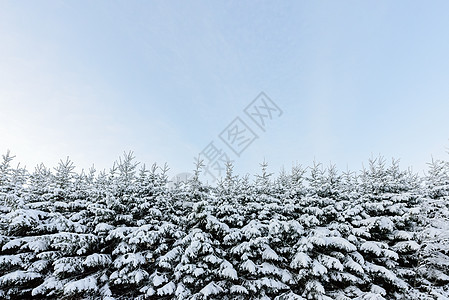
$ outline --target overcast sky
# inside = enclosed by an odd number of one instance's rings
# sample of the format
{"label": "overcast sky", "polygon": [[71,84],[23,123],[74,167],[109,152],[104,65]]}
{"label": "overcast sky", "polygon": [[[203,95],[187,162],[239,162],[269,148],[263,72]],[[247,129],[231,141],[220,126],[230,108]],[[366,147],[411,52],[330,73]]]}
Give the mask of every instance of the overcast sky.
{"label": "overcast sky", "polygon": [[[332,162],[341,170],[359,170],[369,157],[380,154],[401,159],[401,165],[422,173],[431,157],[448,159],[449,129],[449,1],[111,1],[0,1],[0,153],[10,149],[31,171],[39,161],[53,167],[62,158],[69,156],[79,168],[87,168],[93,164],[99,169],[110,167],[113,161],[125,151],[133,150],[138,160],[147,164],[168,162],[173,174],[193,170],[193,157],[211,144],[234,160],[238,173],[257,172],[259,163],[265,159],[274,173],[297,162],[308,167],[314,159],[327,165]],[[238,156],[220,136],[238,116],[256,137]],[[263,130],[243,110],[263,91],[279,109],[267,118]]]}

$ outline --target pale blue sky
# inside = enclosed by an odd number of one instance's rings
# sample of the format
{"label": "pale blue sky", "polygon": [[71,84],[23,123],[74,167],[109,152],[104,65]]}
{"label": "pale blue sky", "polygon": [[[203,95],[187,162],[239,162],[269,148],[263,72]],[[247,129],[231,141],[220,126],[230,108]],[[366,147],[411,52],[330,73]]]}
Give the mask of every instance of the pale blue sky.
{"label": "pale blue sky", "polygon": [[193,170],[193,157],[212,141],[225,150],[217,135],[237,116],[244,117],[243,109],[263,90],[284,112],[280,118],[271,121],[265,133],[258,131],[259,138],[236,160],[236,171],[253,173],[264,158],[274,173],[294,162],[309,166],[314,159],[327,164],[332,161],[340,169],[359,170],[371,155],[400,158],[404,167],[412,166],[417,171],[424,170],[431,156],[448,159],[449,132],[449,1],[91,1],[0,1],[0,153],[9,149],[31,169],[40,161],[53,167],[59,159],[70,156],[78,166],[86,168],[94,163],[100,168],[108,167],[125,150],[134,150],[138,160],[148,164],[168,162],[173,173]]}

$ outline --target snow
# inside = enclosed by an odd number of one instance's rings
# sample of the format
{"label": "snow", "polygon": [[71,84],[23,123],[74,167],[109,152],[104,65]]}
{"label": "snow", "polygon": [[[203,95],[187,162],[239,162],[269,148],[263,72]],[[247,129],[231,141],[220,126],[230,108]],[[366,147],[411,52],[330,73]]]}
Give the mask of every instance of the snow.
{"label": "snow", "polygon": [[198,267],[200,268],[195,268],[192,273],[195,277],[199,277],[203,274],[207,272],[206,271],[204,268]]}
{"label": "snow", "polygon": [[404,231],[400,230],[398,230],[393,233],[395,239],[402,240],[411,240],[413,237],[413,235],[409,232]]}
{"label": "snow", "polygon": [[249,294],[248,290],[244,287],[240,285],[233,285],[232,287],[231,285],[230,292],[232,294]]}
{"label": "snow", "polygon": [[22,260],[21,256],[24,256],[19,254],[17,255],[4,255],[0,256],[0,266],[8,265],[11,266],[19,266],[23,263]]}
{"label": "snow", "polygon": [[363,268],[359,263],[355,262],[352,258],[348,257],[344,264],[346,266],[350,269],[358,273],[358,274],[362,274],[364,273],[364,269]]}
{"label": "snow", "polygon": [[305,289],[308,291],[313,291],[314,294],[324,294],[325,292],[325,290],[322,284],[319,282],[315,280],[313,280],[308,282],[307,281]]}
{"label": "snow", "polygon": [[377,256],[381,256],[383,251],[382,250],[378,245],[378,243],[377,242],[369,241],[363,243],[360,248],[363,251],[370,252],[376,255]]}
{"label": "snow", "polygon": [[127,253],[125,254],[120,256],[116,259],[114,261],[114,265],[116,268],[120,268],[124,266],[131,266],[136,267],[145,263],[146,261],[145,257],[140,253]]}
{"label": "snow", "polygon": [[311,262],[312,260],[306,253],[302,252],[298,252],[295,256],[290,265],[293,268],[307,267]]}
{"label": "snow", "polygon": [[270,274],[277,274],[277,275],[281,274],[281,270],[274,265],[270,263],[265,262],[260,265],[259,270],[260,273],[265,275]]}
{"label": "snow", "polygon": [[357,300],[386,300],[382,295],[375,293],[369,292],[360,297],[354,298]]}
{"label": "snow", "polygon": [[212,254],[208,255],[203,259],[207,262],[214,264],[218,264],[222,262],[222,259]]}
{"label": "snow", "polygon": [[386,293],[385,289],[377,285],[373,284],[370,289],[372,293],[378,294],[385,297]]}
{"label": "snow", "polygon": [[145,271],[140,269],[135,271],[134,271],[130,273],[131,276],[134,275],[134,281],[137,283],[139,283],[144,280],[144,279],[148,277],[148,273]]}
{"label": "snow", "polygon": [[216,295],[223,292],[224,290],[219,286],[213,282],[210,283],[205,286],[205,287],[200,290],[200,293],[206,297],[208,297],[212,295]]}
{"label": "snow", "polygon": [[327,273],[327,268],[322,265],[319,261],[315,260],[314,260],[312,264],[312,274],[314,274],[316,276],[320,276]]}
{"label": "snow", "polygon": [[92,276],[89,276],[89,277],[68,283],[64,286],[64,294],[69,295],[77,293],[81,293],[83,292],[95,290],[98,288],[96,279]]}
{"label": "snow", "polygon": [[231,264],[227,261],[223,261],[220,266],[220,273],[223,277],[228,278],[235,280],[237,280],[238,279],[237,272]]}
{"label": "snow", "polygon": [[354,251],[358,248],[355,248],[357,247],[347,240],[341,237],[326,237],[325,240],[326,245],[330,245],[339,249],[341,249],[350,252],[350,251]]}
{"label": "snow", "polygon": [[110,255],[104,254],[100,254],[96,253],[87,256],[84,261],[83,264],[89,267],[98,266],[106,266],[112,263],[112,261]]}
{"label": "snow", "polygon": [[268,260],[277,260],[275,261],[281,260],[278,254],[272,249],[268,246],[266,246],[265,249],[262,254],[262,258]]}
{"label": "snow", "polygon": [[36,240],[28,242],[26,245],[26,247],[36,253],[42,252],[48,249],[49,245],[49,241],[44,239],[36,239]]}
{"label": "snow", "polygon": [[58,276],[63,276],[67,274],[72,274],[77,272],[82,268],[82,264],[84,260],[82,257],[65,257],[58,259],[53,263],[54,265],[54,274]]}
{"label": "snow", "polygon": [[398,242],[398,243],[394,245],[394,248],[401,252],[410,251],[415,251],[419,249],[420,249],[420,245],[417,242],[413,241],[404,241],[402,242]]}
{"label": "snow", "polygon": [[167,279],[166,275],[161,275],[155,274],[153,277],[152,282],[155,287],[157,287],[163,284],[169,280]]}
{"label": "snow", "polygon": [[32,290],[32,296],[40,295],[45,294],[48,290],[63,289],[64,287],[64,281],[59,281],[56,277],[50,276],[45,279],[43,283]]}
{"label": "snow", "polygon": [[319,261],[320,261],[322,265],[328,269],[332,269],[340,271],[343,271],[344,268],[340,261],[337,259],[336,258],[325,255],[320,255],[319,257]]}
{"label": "snow", "polygon": [[244,261],[241,266],[242,269],[248,271],[250,273],[255,274],[257,269],[255,264],[249,259],[245,261]]}
{"label": "snow", "polygon": [[114,229],[114,226],[111,225],[106,223],[100,223],[98,224],[97,224],[94,230],[94,232],[98,233],[103,232],[108,232]]}
{"label": "snow", "polygon": [[110,172],[89,177],[69,171],[70,166],[59,166],[56,175],[48,171],[18,180],[11,168],[7,169],[0,162],[0,276],[0,298],[64,298],[141,299],[150,298],[203,299],[249,298],[254,299],[381,299],[393,297],[400,299],[449,299],[449,163],[444,163],[423,179],[401,173],[396,166],[371,165],[359,175],[340,176],[335,169],[313,169],[298,179],[286,174],[277,179],[262,176],[253,182],[249,179],[229,176],[225,185],[206,186],[197,179],[167,190],[165,174],[156,170],[138,173],[128,157]]}
{"label": "snow", "polygon": [[4,251],[15,248],[19,247],[26,242],[27,239],[16,239],[9,241],[3,245],[2,250],[3,251]]}
{"label": "snow", "polygon": [[274,289],[276,291],[286,289],[288,289],[288,286],[278,280],[265,277],[259,280],[259,281],[263,287],[264,286]]}
{"label": "snow", "polygon": [[273,298],[276,300],[281,300],[285,299],[292,300],[304,300],[306,299],[292,292],[287,292],[289,293],[282,294]]}
{"label": "snow", "polygon": [[0,277],[0,283],[1,285],[5,285],[16,282],[21,283],[36,279],[36,278],[40,278],[42,276],[38,273],[34,272],[28,272],[20,270],[18,270],[7,274]]}
{"label": "snow", "polygon": [[157,290],[157,295],[162,296],[168,295],[172,295],[174,292],[176,288],[176,287],[175,283],[171,282],[169,282],[162,287],[158,289]]}

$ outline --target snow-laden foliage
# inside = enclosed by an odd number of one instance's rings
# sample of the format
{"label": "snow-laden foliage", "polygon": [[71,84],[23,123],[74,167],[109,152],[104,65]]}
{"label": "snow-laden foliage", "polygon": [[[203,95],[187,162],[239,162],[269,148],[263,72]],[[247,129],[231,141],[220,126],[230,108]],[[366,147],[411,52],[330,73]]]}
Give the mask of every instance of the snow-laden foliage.
{"label": "snow-laden foliage", "polygon": [[277,177],[268,172],[268,165],[263,162],[261,172],[253,179],[233,175],[233,166],[228,163],[225,177],[215,186],[204,185],[199,178],[203,165],[198,160],[193,178],[170,187],[167,177],[168,166],[139,167],[131,153],[126,154],[115,163],[110,171],[97,173],[93,168],[86,172],[76,173],[72,162],[68,158],[53,169],[40,165],[31,173],[20,167],[12,168],[13,157],[7,152],[0,164],[0,299],[46,298],[84,299],[448,299],[449,292],[449,162],[433,161],[426,176],[422,178],[400,169],[397,160],[388,165],[382,158],[371,159],[362,171],[340,173],[334,165],[327,168],[316,162],[311,168],[293,167],[290,173],[284,171]]}

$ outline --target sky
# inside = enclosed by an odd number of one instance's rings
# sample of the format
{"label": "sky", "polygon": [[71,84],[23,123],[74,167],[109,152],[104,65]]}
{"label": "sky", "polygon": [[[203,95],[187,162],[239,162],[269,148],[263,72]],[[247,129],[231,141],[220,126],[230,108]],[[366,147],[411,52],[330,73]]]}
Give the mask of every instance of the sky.
{"label": "sky", "polygon": [[[79,170],[95,165],[97,170],[108,169],[124,151],[133,151],[137,160],[146,165],[168,163],[171,175],[194,170],[194,158],[201,152],[206,165],[209,158],[226,157],[234,161],[235,171],[240,174],[260,172],[259,164],[265,160],[273,174],[297,164],[310,167],[314,160],[326,166],[334,164],[341,170],[361,170],[370,157],[398,158],[404,170],[409,167],[421,174],[431,159],[448,159],[449,131],[449,1],[8,1],[0,0],[0,153],[4,154],[9,149],[20,163],[32,171],[39,162],[52,167],[69,155]],[[249,106],[263,112],[265,124],[264,131],[244,111]],[[244,133],[229,140],[232,127],[241,133],[243,125],[258,137],[247,142]],[[236,155],[236,139],[246,147]],[[267,97],[263,106],[257,97],[262,91]],[[274,104],[279,110],[269,110]]]}

